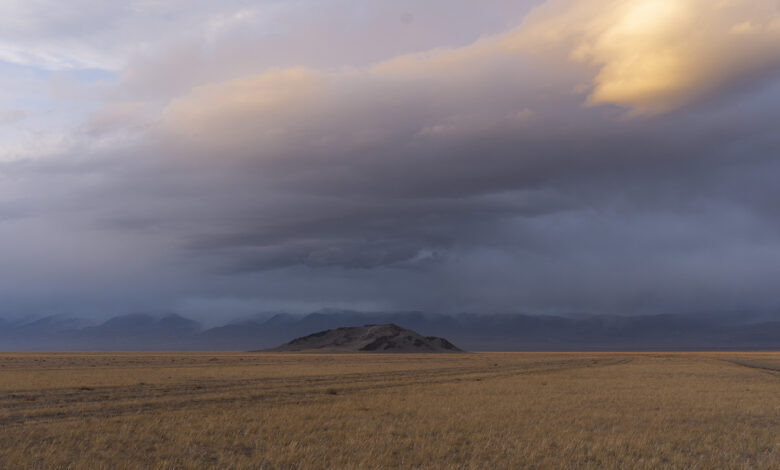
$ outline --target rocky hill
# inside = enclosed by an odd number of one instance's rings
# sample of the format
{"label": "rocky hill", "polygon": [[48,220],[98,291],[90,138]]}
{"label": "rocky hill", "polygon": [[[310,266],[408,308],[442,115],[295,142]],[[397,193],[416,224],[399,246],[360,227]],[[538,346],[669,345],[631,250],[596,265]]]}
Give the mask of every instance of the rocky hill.
{"label": "rocky hill", "polygon": [[445,339],[431,336],[425,337],[411,330],[405,329],[393,324],[367,325],[359,327],[347,327],[326,330],[306,336],[295,339],[286,344],[272,350],[279,352],[301,351],[324,352],[365,352],[388,353],[436,353],[461,352],[461,350]]}

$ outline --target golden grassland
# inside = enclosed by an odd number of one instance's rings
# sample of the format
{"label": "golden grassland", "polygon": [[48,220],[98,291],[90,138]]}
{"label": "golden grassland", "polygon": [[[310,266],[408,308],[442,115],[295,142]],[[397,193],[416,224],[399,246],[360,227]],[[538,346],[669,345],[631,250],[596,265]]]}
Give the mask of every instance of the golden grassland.
{"label": "golden grassland", "polygon": [[363,469],[382,468],[480,469],[493,468],[687,468],[780,468],[780,372],[755,366],[780,367],[780,353],[481,353],[438,355],[330,355],[218,353],[122,353],[0,354],[0,468],[70,468],[74,469],[173,468]]}

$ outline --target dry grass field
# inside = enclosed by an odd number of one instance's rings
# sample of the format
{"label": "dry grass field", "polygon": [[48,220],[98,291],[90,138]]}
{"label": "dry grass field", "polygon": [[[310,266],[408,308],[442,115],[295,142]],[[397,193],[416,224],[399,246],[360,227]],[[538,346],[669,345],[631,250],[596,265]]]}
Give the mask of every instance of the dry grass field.
{"label": "dry grass field", "polygon": [[780,370],[780,353],[483,353],[451,355],[358,355],[142,353],[0,354],[0,469],[49,468],[87,469],[157,468],[240,468],[297,469],[320,468],[357,469],[386,468],[478,469],[495,468],[640,468],[763,469],[780,468]]}

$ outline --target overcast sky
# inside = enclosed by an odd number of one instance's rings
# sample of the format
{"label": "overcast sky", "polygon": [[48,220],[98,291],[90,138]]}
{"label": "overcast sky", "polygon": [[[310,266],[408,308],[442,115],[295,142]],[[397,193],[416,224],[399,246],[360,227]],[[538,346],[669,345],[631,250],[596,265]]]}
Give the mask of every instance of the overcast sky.
{"label": "overcast sky", "polygon": [[0,316],[64,314],[96,318],[137,311],[174,311],[208,322],[264,311],[306,312],[324,308],[447,312],[636,313],[780,310],[780,1],[770,0],[463,0],[262,0],[188,1],[6,0],[0,10]]}

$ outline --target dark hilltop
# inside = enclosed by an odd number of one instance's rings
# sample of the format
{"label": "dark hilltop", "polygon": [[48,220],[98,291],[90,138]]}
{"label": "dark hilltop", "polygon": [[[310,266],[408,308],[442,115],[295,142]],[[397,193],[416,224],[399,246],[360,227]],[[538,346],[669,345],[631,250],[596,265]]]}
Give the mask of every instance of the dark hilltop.
{"label": "dark hilltop", "polygon": [[406,329],[394,324],[383,324],[381,325],[367,325],[359,327],[345,327],[326,330],[295,339],[286,344],[270,350],[277,352],[350,352],[403,353],[436,353],[463,352],[446,339],[432,336],[423,336],[414,331]]}

